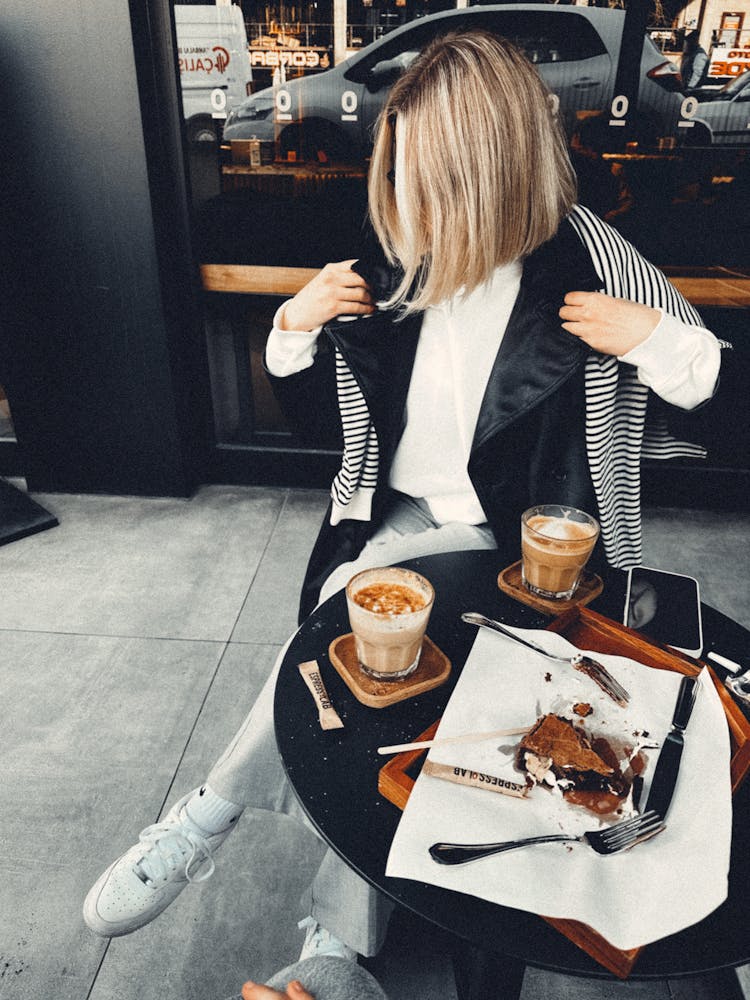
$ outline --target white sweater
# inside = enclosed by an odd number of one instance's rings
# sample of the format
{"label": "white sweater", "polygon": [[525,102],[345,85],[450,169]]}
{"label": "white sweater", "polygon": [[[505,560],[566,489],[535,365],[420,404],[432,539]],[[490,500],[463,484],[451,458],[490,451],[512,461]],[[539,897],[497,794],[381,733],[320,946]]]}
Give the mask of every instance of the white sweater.
{"label": "white sweater", "polygon": [[[522,265],[518,262],[498,269],[488,283],[466,296],[458,296],[425,312],[406,403],[406,425],[392,463],[389,481],[394,490],[425,499],[438,523],[457,521],[476,525],[487,520],[468,476],[467,464],[484,391],[520,285]],[[720,366],[720,348],[715,336],[705,329],[687,324],[663,312],[660,321],[648,339],[619,359],[636,367],[638,379],[668,402],[689,410],[713,394]],[[313,364],[319,331],[283,331],[283,304],[276,314],[266,349],[266,365],[273,376],[285,377]],[[440,462],[434,459],[439,446]]]}

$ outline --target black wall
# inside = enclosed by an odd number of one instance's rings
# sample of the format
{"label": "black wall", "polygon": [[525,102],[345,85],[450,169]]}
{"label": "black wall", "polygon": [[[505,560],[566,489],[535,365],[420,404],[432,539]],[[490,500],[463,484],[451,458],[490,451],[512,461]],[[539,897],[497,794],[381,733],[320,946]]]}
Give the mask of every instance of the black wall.
{"label": "black wall", "polygon": [[159,0],[65,0],[0,0],[0,63],[3,121],[2,305],[0,309],[0,381],[8,392],[17,433],[20,469],[31,490],[185,495],[198,483],[209,422],[205,365],[186,219],[186,197],[168,4]]}

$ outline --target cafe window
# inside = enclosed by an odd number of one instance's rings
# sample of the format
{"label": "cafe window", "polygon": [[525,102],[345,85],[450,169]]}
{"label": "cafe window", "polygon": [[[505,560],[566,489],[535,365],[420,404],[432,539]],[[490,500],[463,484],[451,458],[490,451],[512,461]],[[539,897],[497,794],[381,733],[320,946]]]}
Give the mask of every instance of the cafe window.
{"label": "cafe window", "polygon": [[[262,370],[263,348],[276,309],[290,291],[290,277],[303,277],[329,261],[358,256],[366,213],[366,181],[375,123],[389,88],[429,39],[444,31],[476,25],[510,38],[522,47],[556,96],[579,182],[580,199],[631,241],[647,258],[673,276],[713,277],[744,273],[750,264],[743,223],[750,178],[750,42],[741,19],[694,0],[678,10],[665,2],[648,4],[639,37],[625,31],[634,14],[633,0],[618,8],[549,3],[503,6],[479,4],[455,10],[444,3],[348,0],[345,23],[335,23],[333,3],[280,4],[243,1],[234,5],[175,8],[194,218],[195,250],[202,272],[217,444],[235,447],[304,446],[295,440],[273,398]],[[684,38],[696,30],[707,59],[701,86],[689,88],[682,76]]]}

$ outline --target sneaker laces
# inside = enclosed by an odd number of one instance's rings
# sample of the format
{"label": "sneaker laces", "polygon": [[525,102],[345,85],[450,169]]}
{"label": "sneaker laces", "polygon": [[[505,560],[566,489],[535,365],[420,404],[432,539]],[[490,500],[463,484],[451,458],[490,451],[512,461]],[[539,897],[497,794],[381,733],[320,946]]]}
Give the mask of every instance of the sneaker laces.
{"label": "sneaker laces", "polygon": [[313,917],[309,915],[299,921],[297,925],[298,928],[306,931],[305,945],[311,945],[314,951],[319,951],[323,943],[322,935],[329,933],[323,929]]}
{"label": "sneaker laces", "polygon": [[347,947],[311,916],[307,916],[298,922],[298,928],[306,931],[305,944],[311,954],[330,954],[331,945],[333,945],[337,953]]}
{"label": "sneaker laces", "polygon": [[[211,877],[215,869],[215,863],[212,850],[207,840],[196,832],[185,827],[176,830],[173,823],[157,823],[147,827],[139,834],[139,841],[145,846],[144,854],[136,866],[150,882],[166,881],[181,868],[188,882],[195,883],[204,881]],[[205,860],[209,863],[205,871],[194,874],[191,869],[197,869]]]}

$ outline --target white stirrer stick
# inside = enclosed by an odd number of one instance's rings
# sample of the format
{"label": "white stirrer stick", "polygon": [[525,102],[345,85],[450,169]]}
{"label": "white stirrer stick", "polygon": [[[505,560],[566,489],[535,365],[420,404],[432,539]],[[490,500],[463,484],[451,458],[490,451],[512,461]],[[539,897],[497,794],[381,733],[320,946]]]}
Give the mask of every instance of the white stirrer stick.
{"label": "white stirrer stick", "polygon": [[492,731],[463,734],[459,736],[379,747],[377,752],[382,755],[398,753],[405,751],[430,748],[435,746],[464,743],[480,742],[485,740],[526,734],[531,727],[523,727]]}

